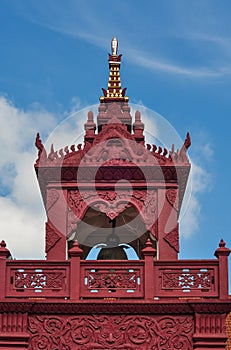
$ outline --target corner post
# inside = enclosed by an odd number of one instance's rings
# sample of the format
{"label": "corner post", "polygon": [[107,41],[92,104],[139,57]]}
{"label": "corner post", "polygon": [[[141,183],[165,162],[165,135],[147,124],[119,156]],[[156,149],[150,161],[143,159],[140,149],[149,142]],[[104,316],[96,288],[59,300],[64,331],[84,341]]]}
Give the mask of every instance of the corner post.
{"label": "corner post", "polygon": [[219,298],[225,300],[223,299],[228,299],[228,257],[231,251],[231,250],[225,247],[226,244],[222,238],[219,244],[219,248],[215,251],[214,255],[218,258],[219,262]]}
{"label": "corner post", "polygon": [[10,255],[10,251],[6,248],[6,244],[4,240],[2,240],[0,244],[0,274],[1,278],[0,289],[0,299],[6,298],[5,297],[6,279],[6,260]]}
{"label": "corner post", "polygon": [[79,246],[79,242],[75,241],[72,248],[68,251],[70,258],[70,300],[79,300],[80,296],[80,282],[81,284],[80,277],[80,258],[83,251],[82,250]]}
{"label": "corner post", "polygon": [[156,255],[156,249],[153,248],[150,239],[148,239],[145,247],[142,251],[142,252],[144,256],[144,288],[145,300],[153,300],[154,296],[154,258]]}

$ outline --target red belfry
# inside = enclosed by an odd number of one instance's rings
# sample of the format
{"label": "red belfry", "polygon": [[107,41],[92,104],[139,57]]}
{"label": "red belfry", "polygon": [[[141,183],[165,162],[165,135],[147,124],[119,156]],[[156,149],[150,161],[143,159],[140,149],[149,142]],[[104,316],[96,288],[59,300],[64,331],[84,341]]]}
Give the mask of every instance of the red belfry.
{"label": "red belfry", "polygon": [[231,301],[228,297],[228,258],[230,251],[221,239],[213,260],[178,260],[179,246],[179,216],[191,166],[186,152],[191,144],[189,133],[179,150],[168,150],[162,146],[146,144],[141,112],[137,111],[131,116],[126,89],[122,87],[120,77],[121,54],[118,55],[118,40],[112,38],[112,51],[109,55],[109,76],[107,89],[103,89],[103,95],[100,99],[97,118],[89,111],[84,125],[85,133],[83,143],[57,150],[52,146],[50,150],[46,150],[38,133],[36,139],[38,153],[35,168],[47,216],[45,231],[46,260],[11,260],[5,241],[0,243],[0,265],[2,280],[0,286],[0,349],[44,349],[123,350],[150,349],[160,350],[225,349],[227,338],[225,328],[226,317],[231,307]]}

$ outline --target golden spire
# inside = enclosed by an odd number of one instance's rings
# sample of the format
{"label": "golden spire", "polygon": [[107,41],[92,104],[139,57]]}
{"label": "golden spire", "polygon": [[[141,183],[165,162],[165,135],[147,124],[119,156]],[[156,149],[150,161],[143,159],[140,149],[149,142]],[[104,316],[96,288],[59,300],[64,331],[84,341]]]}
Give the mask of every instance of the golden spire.
{"label": "golden spire", "polygon": [[104,103],[105,102],[110,102],[114,101],[123,102],[128,102],[129,98],[125,96],[126,90],[126,88],[122,89],[121,87],[120,74],[120,67],[122,54],[118,55],[117,56],[118,48],[118,41],[116,37],[113,37],[112,41],[111,42],[111,49],[112,53],[110,54],[109,55],[109,67],[110,71],[109,75],[108,84],[107,90],[103,88],[102,90],[104,95],[100,97],[100,102]]}

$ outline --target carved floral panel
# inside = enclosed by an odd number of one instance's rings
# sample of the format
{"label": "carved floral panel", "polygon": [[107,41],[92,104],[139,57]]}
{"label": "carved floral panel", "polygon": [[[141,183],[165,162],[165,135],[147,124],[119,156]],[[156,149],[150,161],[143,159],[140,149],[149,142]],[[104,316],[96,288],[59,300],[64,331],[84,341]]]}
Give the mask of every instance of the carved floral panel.
{"label": "carved floral panel", "polygon": [[79,316],[31,316],[29,319],[29,329],[30,335],[29,350],[36,350],[42,349],[51,350],[71,350],[75,349],[88,350],[123,350],[127,349],[132,350],[138,350],[142,349],[153,350],[192,350],[193,321],[192,317],[174,316],[176,317],[166,316],[162,317],[154,316],[118,315],[114,316],[102,315],[81,315]]}

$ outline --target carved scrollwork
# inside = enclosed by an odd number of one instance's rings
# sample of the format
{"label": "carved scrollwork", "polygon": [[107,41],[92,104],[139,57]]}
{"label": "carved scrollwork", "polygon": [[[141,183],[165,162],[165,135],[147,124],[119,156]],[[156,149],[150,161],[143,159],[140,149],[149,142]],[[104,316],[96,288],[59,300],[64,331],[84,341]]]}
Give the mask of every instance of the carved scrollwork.
{"label": "carved scrollwork", "polygon": [[113,288],[118,289],[133,289],[137,288],[138,281],[138,277],[136,273],[137,272],[127,272],[129,271],[121,273],[105,272],[90,272],[88,275],[88,288],[91,289],[109,289]]}
{"label": "carved scrollwork", "polygon": [[70,234],[74,227],[76,227],[77,222],[82,219],[87,208],[91,207],[103,213],[111,219],[115,218],[126,209],[134,205],[137,209],[143,220],[147,228],[151,230],[157,219],[157,194],[155,190],[137,190],[105,191],[101,190],[95,191],[86,191],[70,190],[68,193],[68,205],[69,209],[68,218],[68,235]]}
{"label": "carved scrollwork", "polygon": [[61,238],[61,233],[59,233],[57,229],[48,221],[46,224],[46,249],[45,247],[46,254]]}
{"label": "carved scrollwork", "polygon": [[48,189],[47,192],[46,205],[46,209],[48,212],[51,208],[57,201],[59,197],[59,194],[57,190],[55,189]]}
{"label": "carved scrollwork", "polygon": [[105,350],[116,349],[128,349],[132,350],[143,349],[147,349],[192,350],[193,321],[191,317],[177,317],[137,316],[117,315],[119,316],[98,315],[86,316],[61,317],[63,316],[31,316],[29,320],[29,331],[31,335],[29,343],[29,349],[32,350],[44,349],[48,350],[55,349],[64,349],[69,350],[81,347],[82,350],[99,349]]}
{"label": "carved scrollwork", "polygon": [[62,289],[65,277],[63,272],[43,271],[38,272],[34,271],[33,272],[25,270],[23,272],[19,271],[15,272],[14,281],[14,286],[17,290],[22,289],[30,289],[34,290],[39,289],[41,290],[46,289],[58,290]]}
{"label": "carved scrollwork", "polygon": [[177,190],[172,188],[171,188],[166,191],[166,197],[168,201],[173,207],[177,212],[178,210],[178,201]]}
{"label": "carved scrollwork", "polygon": [[171,231],[165,234],[164,238],[167,243],[173,248],[175,249],[175,251],[179,253],[179,231],[178,226],[176,227]]}
{"label": "carved scrollwork", "polygon": [[174,289],[185,290],[189,291],[197,289],[206,289],[206,290],[211,288],[211,281],[212,279],[211,274],[209,271],[205,272],[198,269],[198,271],[190,271],[189,269],[186,271],[182,270],[184,271],[174,272],[176,271],[170,272],[163,272],[162,278],[163,282],[163,288],[166,289]]}

